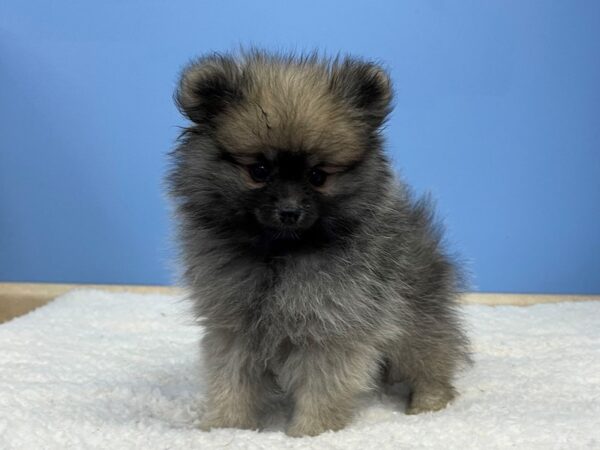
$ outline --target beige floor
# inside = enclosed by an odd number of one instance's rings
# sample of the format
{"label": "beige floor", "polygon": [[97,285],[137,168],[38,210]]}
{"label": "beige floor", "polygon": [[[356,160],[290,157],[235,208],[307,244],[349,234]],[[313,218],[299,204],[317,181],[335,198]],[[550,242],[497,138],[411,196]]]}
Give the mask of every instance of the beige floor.
{"label": "beige floor", "polygon": [[[117,292],[176,294],[182,291],[176,287],[164,286],[118,285],[92,285],[70,284],[28,283],[0,283],[0,324],[13,318],[24,314],[47,303],[60,295],[77,288],[93,288]],[[541,303],[550,303],[568,301],[579,301],[600,300],[600,295],[589,296],[575,295],[548,295],[526,294],[476,293],[470,293],[463,296],[463,303],[470,303],[492,305],[505,305],[526,306]]]}

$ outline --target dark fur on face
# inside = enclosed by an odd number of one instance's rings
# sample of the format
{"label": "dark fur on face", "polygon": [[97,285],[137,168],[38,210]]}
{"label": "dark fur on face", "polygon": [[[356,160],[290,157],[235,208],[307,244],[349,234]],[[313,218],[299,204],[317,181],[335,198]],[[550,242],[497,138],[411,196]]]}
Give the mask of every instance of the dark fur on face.
{"label": "dark fur on face", "polygon": [[260,416],[278,393],[292,400],[294,410],[287,432],[291,435],[311,435],[345,426],[351,418],[356,396],[380,382],[407,381],[413,390],[408,413],[440,409],[453,398],[452,376],[467,359],[467,341],[457,316],[456,301],[459,276],[454,265],[441,248],[441,232],[434,224],[428,201],[413,201],[406,187],[393,176],[378,133],[390,110],[391,84],[385,71],[375,64],[351,58],[329,60],[314,56],[301,57],[273,55],[255,51],[236,56],[215,54],[195,61],[184,70],[175,98],[182,112],[194,123],[184,133],[173,155],[173,166],[168,179],[171,195],[176,204],[185,280],[206,331],[203,341],[209,388],[207,410],[202,427],[258,427]]}

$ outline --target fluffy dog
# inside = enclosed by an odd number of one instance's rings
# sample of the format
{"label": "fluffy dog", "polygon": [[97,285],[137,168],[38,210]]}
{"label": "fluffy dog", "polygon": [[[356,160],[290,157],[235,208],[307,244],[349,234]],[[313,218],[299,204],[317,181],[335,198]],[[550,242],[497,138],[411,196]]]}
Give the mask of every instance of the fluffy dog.
{"label": "fluffy dog", "polygon": [[339,430],[351,421],[358,394],[386,383],[405,382],[412,388],[407,414],[441,410],[455,395],[452,380],[458,368],[468,360],[468,341],[462,329],[456,303],[460,272],[441,246],[441,235],[427,200],[414,200],[406,187],[393,173],[382,147],[381,127],[391,109],[392,91],[389,76],[377,64],[352,58],[327,59],[319,56],[285,56],[253,51],[234,55],[209,55],[192,62],[183,72],[175,97],[181,112],[192,121],[173,152],[168,184],[176,207],[185,284],[189,287],[197,316],[205,328],[202,344],[208,379],[207,411],[203,419],[203,430],[215,427],[259,428],[262,414],[269,410],[270,400],[277,394],[291,401],[292,411],[286,431],[291,436],[316,435],[327,430]]}

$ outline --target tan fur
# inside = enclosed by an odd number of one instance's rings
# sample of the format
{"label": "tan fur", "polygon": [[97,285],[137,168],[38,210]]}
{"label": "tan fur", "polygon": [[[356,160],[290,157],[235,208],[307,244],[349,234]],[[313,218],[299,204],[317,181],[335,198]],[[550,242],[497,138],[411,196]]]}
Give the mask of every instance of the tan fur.
{"label": "tan fur", "polygon": [[374,388],[374,380],[378,367],[377,361],[380,356],[367,346],[358,345],[354,348],[350,348],[342,343],[338,345],[330,341],[331,348],[325,350],[316,346],[292,353],[282,368],[279,379],[285,390],[294,392],[294,412],[286,433],[295,437],[309,435],[314,436],[328,430],[340,430],[350,422],[354,414],[358,395]]}
{"label": "tan fur", "polygon": [[253,60],[244,68],[251,73],[249,79],[253,80],[245,93],[246,101],[229,109],[218,119],[216,139],[222,146],[241,154],[252,154],[272,149],[283,149],[291,151],[307,151],[315,156],[315,163],[325,163],[333,165],[343,165],[351,163],[360,158],[364,148],[364,133],[360,133],[359,124],[351,109],[332,93],[326,73],[322,67],[305,64],[258,64]]}
{"label": "tan fur", "polygon": [[[242,351],[243,347],[237,344],[234,336],[229,333],[220,333],[216,331],[209,330],[203,339],[205,351],[206,364],[208,371],[208,388],[206,405],[207,413],[203,418],[200,428],[207,431],[214,427],[226,427],[246,429],[255,429],[259,428],[257,412],[262,395],[262,385],[251,381],[247,375],[248,353]],[[226,359],[218,356],[232,352],[236,353],[234,357]]]}

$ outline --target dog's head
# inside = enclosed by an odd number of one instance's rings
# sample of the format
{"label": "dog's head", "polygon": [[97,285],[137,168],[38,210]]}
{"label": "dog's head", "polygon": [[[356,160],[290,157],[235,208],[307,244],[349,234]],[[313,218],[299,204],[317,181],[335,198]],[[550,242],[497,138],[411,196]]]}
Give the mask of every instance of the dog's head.
{"label": "dog's head", "polygon": [[198,59],[184,70],[176,95],[176,101],[182,113],[196,124],[189,129],[178,156],[179,164],[172,179],[176,194],[185,193],[186,200],[197,199],[198,217],[204,217],[207,224],[271,231],[278,236],[298,236],[320,223],[339,224],[353,215],[353,198],[360,198],[360,191],[373,191],[386,175],[382,168],[378,133],[389,112],[392,95],[390,81],[385,71],[375,64],[354,59],[325,60],[316,56],[290,57],[253,52],[239,57],[214,55]]}

